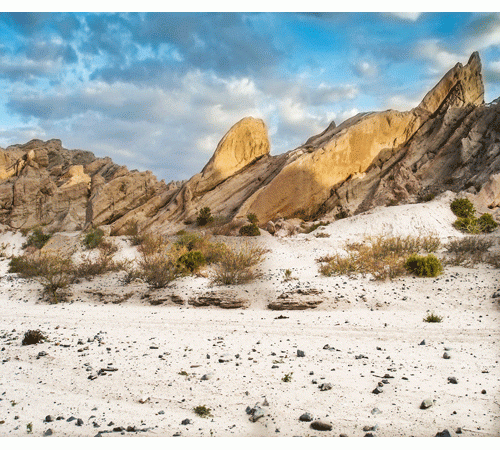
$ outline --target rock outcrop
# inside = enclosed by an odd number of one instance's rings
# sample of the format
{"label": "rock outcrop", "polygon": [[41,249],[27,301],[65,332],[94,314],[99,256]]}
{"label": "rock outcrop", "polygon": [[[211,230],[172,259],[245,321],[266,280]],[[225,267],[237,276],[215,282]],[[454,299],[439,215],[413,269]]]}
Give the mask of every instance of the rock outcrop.
{"label": "rock outcrop", "polygon": [[500,203],[500,102],[484,104],[484,91],[479,54],[473,53],[466,65],[456,64],[423,99],[419,106],[407,112],[390,111],[361,113],[338,125],[332,122],[323,132],[308,139],[302,146],[281,155],[271,156],[266,126],[261,119],[245,118],[233,126],[222,139],[204,169],[186,182],[165,184],[159,181],[149,172],[130,171],[113,163],[109,158],[96,158],[91,152],[63,150],[60,140],[34,141],[0,150],[0,223],[19,229],[42,225],[48,231],[71,231],[93,226],[107,225],[113,234],[125,234],[132,230],[156,230],[162,232],[174,232],[195,220],[199,210],[207,205],[214,215],[226,218],[235,225],[243,223],[248,212],[257,214],[260,225],[276,231],[281,219],[326,217],[333,219],[366,211],[376,206],[421,201],[447,190],[456,192],[467,191],[483,209],[488,207],[498,218]]}

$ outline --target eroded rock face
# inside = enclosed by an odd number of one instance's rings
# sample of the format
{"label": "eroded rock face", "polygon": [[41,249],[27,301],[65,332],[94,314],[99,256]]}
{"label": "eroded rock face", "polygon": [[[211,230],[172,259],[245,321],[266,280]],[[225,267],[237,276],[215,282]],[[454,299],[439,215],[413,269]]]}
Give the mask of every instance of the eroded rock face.
{"label": "eroded rock face", "polygon": [[212,189],[220,183],[261,157],[269,154],[270,148],[266,126],[261,119],[255,119],[251,117],[247,117],[235,124],[226,134],[219,143],[214,154],[202,171],[199,178],[196,182],[195,192],[202,193]]}
{"label": "eroded rock face", "polygon": [[1,222],[15,229],[28,229],[40,225],[47,231],[73,231],[114,222],[127,212],[141,205],[165,187],[163,182],[159,183],[151,173],[130,172],[124,167],[116,165],[108,158],[97,158],[90,152],[64,149],[60,140],[43,141],[33,140],[24,145],[11,146],[4,150],[0,149],[0,218]]}
{"label": "eroded rock face", "polygon": [[247,299],[243,299],[237,296],[231,292],[209,292],[192,298],[188,300],[188,304],[192,306],[199,307],[203,307],[212,306],[219,307],[225,309],[233,309],[244,308],[248,307],[249,303]]}

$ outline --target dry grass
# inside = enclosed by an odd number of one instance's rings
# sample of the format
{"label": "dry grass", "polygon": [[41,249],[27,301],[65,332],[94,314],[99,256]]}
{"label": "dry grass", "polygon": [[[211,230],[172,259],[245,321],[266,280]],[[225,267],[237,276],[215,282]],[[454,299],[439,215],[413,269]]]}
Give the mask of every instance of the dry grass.
{"label": "dry grass", "polygon": [[494,244],[494,240],[482,237],[471,236],[468,237],[451,241],[445,246],[448,256],[445,260],[445,263],[454,266],[473,267],[480,263],[485,262],[494,266],[498,264],[489,252],[489,250]]}
{"label": "dry grass", "polygon": [[262,262],[264,258],[264,254],[269,251],[261,246],[244,244],[238,249],[226,246],[220,256],[213,274],[213,282],[217,284],[228,285],[242,284],[253,280],[259,276],[254,270],[255,266]]}
{"label": "dry grass", "polygon": [[337,254],[321,258],[316,261],[321,263],[320,272],[324,276],[362,274],[370,274],[377,280],[392,279],[406,274],[405,263],[409,255],[423,251],[428,252],[437,250],[441,244],[440,239],[434,236],[418,237],[394,237],[386,238],[380,236],[371,238],[367,242],[346,244],[344,248],[348,255],[342,256]]}

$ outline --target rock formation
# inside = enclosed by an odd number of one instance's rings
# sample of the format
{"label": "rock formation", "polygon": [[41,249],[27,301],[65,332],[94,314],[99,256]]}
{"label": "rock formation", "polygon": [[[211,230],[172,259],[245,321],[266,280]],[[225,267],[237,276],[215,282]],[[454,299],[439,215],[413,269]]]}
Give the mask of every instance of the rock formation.
{"label": "rock formation", "polygon": [[500,103],[484,104],[484,92],[479,54],[473,53],[465,67],[460,63],[453,67],[423,99],[419,106],[407,112],[390,111],[361,113],[337,126],[333,121],[322,133],[308,139],[302,146],[281,155],[271,156],[266,127],[262,120],[246,117],[233,126],[222,139],[204,169],[186,182],[165,185],[148,172],[142,173],[117,166],[108,158],[97,158],[90,152],[64,150],[59,140],[45,142],[37,140],[0,150],[0,222],[14,228],[29,228],[39,224],[49,231],[82,229],[86,227],[108,225],[112,233],[124,234],[133,229],[173,232],[194,221],[199,210],[207,205],[217,215],[241,224],[248,212],[256,213],[261,225],[283,218],[343,217],[365,211],[376,206],[419,201],[446,190],[467,191],[483,209],[489,207],[494,214],[500,214]]}

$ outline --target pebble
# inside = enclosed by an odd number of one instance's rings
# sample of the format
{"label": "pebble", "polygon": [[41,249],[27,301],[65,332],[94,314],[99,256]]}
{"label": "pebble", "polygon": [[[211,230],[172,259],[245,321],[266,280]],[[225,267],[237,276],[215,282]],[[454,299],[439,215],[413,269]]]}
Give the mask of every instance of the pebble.
{"label": "pebble", "polygon": [[213,378],[213,374],[211,373],[206,373],[208,374],[204,374],[201,378],[201,380],[209,380]]}
{"label": "pebble", "polygon": [[451,357],[448,352],[444,352],[443,357],[445,359],[450,359]]}
{"label": "pebble", "polygon": [[423,340],[418,344],[421,345],[426,345],[426,343],[425,339]]}
{"label": "pebble", "polygon": [[305,422],[311,422],[313,419],[313,415],[307,412],[305,413],[303,413],[299,418],[300,421]]}
{"label": "pebble", "polygon": [[53,433],[52,429],[48,428],[50,429],[48,429],[44,432],[43,436],[51,436]]}
{"label": "pebble", "polygon": [[187,425],[191,424],[191,420],[188,418],[184,419],[181,423],[183,425]]}
{"label": "pebble", "polygon": [[220,356],[218,361],[220,362],[218,363],[224,363],[232,361],[232,357],[228,354],[223,354],[225,355]]}
{"label": "pebble", "polygon": [[379,394],[383,392],[383,391],[382,387],[378,386],[371,392],[374,394]]}
{"label": "pebble", "polygon": [[49,415],[47,415],[44,420],[44,422],[49,423],[49,422],[53,422],[54,420],[53,416]]}
{"label": "pebble", "polygon": [[457,384],[458,382],[456,377],[448,377],[448,382],[452,384]]}
{"label": "pebble", "polygon": [[332,430],[332,424],[325,422],[319,421],[315,421],[311,423],[310,427],[315,430],[322,431],[328,431]]}
{"label": "pebble", "polygon": [[305,352],[301,350],[297,350],[297,356],[300,357],[305,357]]}
{"label": "pebble", "polygon": [[444,431],[439,432],[434,436],[436,437],[451,437],[451,436],[450,432],[446,429],[442,430]]}
{"label": "pebble", "polygon": [[376,407],[372,409],[371,412],[372,415],[381,414],[382,412],[381,410]]}
{"label": "pebble", "polygon": [[78,418],[76,422],[76,426],[82,426],[84,423],[82,419],[80,418]]}
{"label": "pebble", "polygon": [[256,405],[251,411],[251,414],[250,421],[255,422],[259,419],[262,418],[265,414],[265,410],[261,408],[262,407]]}
{"label": "pebble", "polygon": [[432,399],[427,399],[423,400],[420,406],[420,409],[427,409],[431,407],[434,403]]}
{"label": "pebble", "polygon": [[319,386],[320,391],[324,391],[331,390],[332,388],[332,384],[330,383],[324,383]]}

